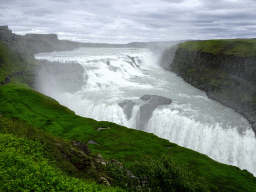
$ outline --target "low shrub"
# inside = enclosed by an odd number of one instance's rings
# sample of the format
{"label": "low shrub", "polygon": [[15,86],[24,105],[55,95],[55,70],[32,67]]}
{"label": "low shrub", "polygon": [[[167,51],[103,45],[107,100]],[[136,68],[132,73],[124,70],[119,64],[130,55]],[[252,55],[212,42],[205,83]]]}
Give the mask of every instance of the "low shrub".
{"label": "low shrub", "polygon": [[108,164],[107,167],[110,173],[114,180],[112,185],[119,186],[130,191],[130,190],[137,191],[166,191],[170,192],[173,191],[177,191],[181,192],[183,191],[190,192],[209,191],[208,186],[204,178],[200,177],[195,177],[195,175],[184,166],[180,166],[173,161],[172,157],[169,153],[168,155],[164,155],[158,159],[154,159],[149,156],[145,157],[145,161],[141,162],[136,161],[131,168],[135,176],[124,167],[119,165],[113,164]]}
{"label": "low shrub", "polygon": [[121,189],[115,188],[99,185],[93,182],[86,182],[74,177],[70,177],[59,170],[51,166],[49,161],[43,157],[43,147],[39,142],[17,137],[13,135],[9,134],[0,134],[0,191],[20,191],[24,192],[35,191],[70,191],[74,192],[89,191],[124,191]]}

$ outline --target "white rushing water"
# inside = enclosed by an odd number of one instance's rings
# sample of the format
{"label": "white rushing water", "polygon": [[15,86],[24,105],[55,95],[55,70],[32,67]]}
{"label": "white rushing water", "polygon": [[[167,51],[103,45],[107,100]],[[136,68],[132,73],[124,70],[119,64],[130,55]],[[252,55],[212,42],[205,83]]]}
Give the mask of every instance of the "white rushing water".
{"label": "white rushing water", "polygon": [[[227,164],[234,165],[247,170],[256,176],[256,142],[254,134],[249,124],[243,117],[232,110],[208,98],[205,93],[193,87],[171,72],[163,70],[158,64],[160,55],[157,55],[147,49],[115,48],[83,48],[72,51],[47,53],[36,54],[36,59],[45,59],[50,61],[71,62],[76,62],[81,64],[85,70],[85,81],[82,89],[74,93],[56,93],[53,89],[42,92],[52,97],[75,112],[78,115],[99,120],[109,121],[132,128],[154,133],[158,136],[169,140],[169,141],[205,154],[217,161]],[[143,117],[142,106],[147,106],[147,101],[140,100],[140,97],[147,94],[161,96],[172,99],[172,103],[168,105],[161,105],[151,108],[152,112]],[[127,103],[122,106],[125,100]]]}

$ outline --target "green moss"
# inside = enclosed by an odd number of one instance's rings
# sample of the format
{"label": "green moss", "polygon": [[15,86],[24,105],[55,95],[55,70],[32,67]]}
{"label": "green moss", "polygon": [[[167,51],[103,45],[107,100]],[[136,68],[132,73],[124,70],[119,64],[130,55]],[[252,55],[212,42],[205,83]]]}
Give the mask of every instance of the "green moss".
{"label": "green moss", "polygon": [[178,48],[182,48],[189,51],[196,52],[200,50],[204,52],[211,53],[215,55],[217,54],[221,54],[234,55],[240,57],[245,57],[256,56],[256,40],[254,39],[224,39],[222,40],[215,40],[195,41],[188,41],[179,45]]}

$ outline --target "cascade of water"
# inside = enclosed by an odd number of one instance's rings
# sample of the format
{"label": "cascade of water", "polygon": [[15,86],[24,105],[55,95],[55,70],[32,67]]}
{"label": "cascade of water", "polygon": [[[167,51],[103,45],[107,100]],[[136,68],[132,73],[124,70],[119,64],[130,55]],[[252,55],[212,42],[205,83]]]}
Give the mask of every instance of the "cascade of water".
{"label": "cascade of water", "polygon": [[171,110],[167,108],[155,110],[152,117],[149,121],[147,127],[147,132],[151,132],[155,134],[160,137],[167,139],[172,142],[176,143],[187,148],[189,148],[207,155],[213,159],[226,164],[238,166],[242,169],[246,169],[255,175],[256,171],[256,153],[255,155],[256,141],[252,129],[248,129],[244,131],[243,135],[239,134],[236,128],[232,128],[224,129],[219,123],[211,124],[203,124],[188,117],[180,115],[177,110]]}
{"label": "cascade of water", "polygon": [[[113,49],[88,48],[67,52],[44,53],[36,56],[39,59],[70,61],[76,61],[83,65],[86,72],[85,76],[87,80],[82,90],[73,94],[69,93],[55,93],[49,95],[81,116],[93,118],[99,120],[109,121],[132,128],[141,128],[137,125],[143,123],[143,130],[153,133],[170,141],[205,154],[217,161],[228,164],[237,166],[242,169],[246,169],[256,176],[256,142],[254,134],[247,121],[240,115],[216,102],[209,99],[204,93],[185,83],[182,79],[167,71],[162,70],[155,63],[159,61],[157,57],[149,51],[144,49]],[[156,99],[151,105],[154,107],[148,107],[151,111],[145,115],[146,119],[140,117],[142,106],[149,105],[148,101],[140,99],[142,95],[158,95],[172,100],[172,104],[161,104],[161,101],[158,107],[154,102],[160,102]],[[142,119],[143,122],[137,122]]]}

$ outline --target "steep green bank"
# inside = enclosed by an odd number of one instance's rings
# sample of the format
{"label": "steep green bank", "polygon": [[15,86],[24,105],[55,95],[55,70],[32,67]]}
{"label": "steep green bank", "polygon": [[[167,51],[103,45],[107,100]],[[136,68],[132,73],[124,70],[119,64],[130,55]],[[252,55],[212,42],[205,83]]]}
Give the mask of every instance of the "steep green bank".
{"label": "steep green bank", "polygon": [[246,40],[238,40],[219,40],[197,41],[189,41],[179,45],[172,63],[169,67],[174,72],[181,76],[187,82],[200,89],[205,91],[209,97],[218,101],[234,109],[248,119],[253,128],[254,132],[256,132],[256,39]]}
{"label": "steep green bank", "polygon": [[0,42],[0,83],[5,80],[6,76],[17,73],[23,71],[34,70],[36,67],[38,63],[37,62],[33,57],[30,57],[25,54],[25,55],[18,52],[13,51],[9,46],[1,41]]}
{"label": "steep green bank", "polygon": [[[256,177],[244,170],[219,163],[202,154],[179,146],[164,139],[159,138],[153,134],[131,129],[108,122],[99,122],[95,120],[81,117],[51,98],[35,91],[25,83],[27,78],[33,82],[33,78],[19,75],[11,78],[10,83],[0,86],[0,191],[129,191],[136,190],[149,191],[149,187],[154,191],[252,191],[256,191]],[[29,59],[25,58],[23,64],[19,64],[16,60],[12,59],[23,55],[3,45],[3,53],[7,50],[7,54],[3,54],[4,66],[0,70],[5,69],[3,78],[17,67],[17,71],[22,71],[30,69]]]}
{"label": "steep green bank", "polygon": [[[27,84],[32,87],[36,87],[41,90],[44,88],[40,82],[46,81],[52,85],[52,89],[56,91],[60,90],[70,92],[76,91],[80,89],[84,83],[84,76],[83,78],[84,71],[83,67],[77,63],[60,63],[43,61],[39,61],[35,59],[32,53],[33,45],[32,48],[28,45],[24,47],[24,44],[21,44],[14,41],[10,41],[6,42],[0,40],[0,85],[2,85],[10,82],[11,79],[15,79],[19,81]],[[56,46],[50,46],[51,50],[55,50]],[[13,43],[18,46],[13,48]],[[45,46],[42,46],[44,50]]]}
{"label": "steep green bank", "polygon": [[[150,180],[149,184],[154,181],[162,181],[162,177],[166,172],[161,170],[176,170],[175,174],[175,178],[186,178],[176,182],[187,181],[191,184],[184,184],[184,186],[208,186],[211,191],[256,191],[256,178],[251,174],[236,167],[225,165],[217,162],[202,154],[179,146],[152,134],[136,130],[130,129],[108,122],[99,122],[92,119],[84,118],[78,116],[68,109],[60,105],[54,100],[29,88],[24,84],[15,84],[11,83],[0,87],[0,132],[11,136],[3,136],[3,140],[13,138],[11,135],[16,135],[14,139],[21,143],[23,142],[38,141],[43,147],[42,152],[36,152],[40,149],[36,149],[32,148],[33,153],[38,153],[43,154],[45,164],[45,171],[38,185],[47,185],[48,180],[57,177],[53,187],[61,184],[57,184],[65,177],[60,177],[62,171],[68,177],[73,177],[67,180],[73,182],[72,178],[75,177],[85,182],[91,179],[100,183],[100,177],[108,178],[109,182],[114,185],[125,187],[125,182],[129,183],[124,169],[123,173],[125,180],[121,180],[119,169],[112,169],[111,174],[103,168],[89,169],[94,172],[79,171],[77,164],[92,167],[93,162],[98,160],[93,160],[99,152],[104,158],[104,162],[110,162],[111,159],[116,159],[133,172],[139,174],[141,170],[152,170],[144,174],[150,179],[155,173],[154,180]],[[27,160],[27,158],[33,158],[29,161],[34,168],[30,168],[26,163],[24,173],[31,175],[31,178],[36,178],[37,170],[43,169],[44,167],[36,157],[29,157],[27,152],[10,156],[14,152],[0,150],[6,158],[19,158],[15,163],[10,165],[10,169],[13,167],[18,170]],[[95,156],[79,159],[76,154],[72,156],[72,141],[79,141],[87,143],[92,140],[98,144],[88,144],[89,148]],[[172,160],[166,157],[159,161],[160,156],[172,153]],[[169,162],[169,168],[165,166],[161,168],[161,163]],[[150,155],[154,160],[145,159],[144,155]],[[50,177],[46,173],[48,169],[52,170]],[[159,183],[159,190],[166,185]],[[4,160],[2,163],[5,167],[9,167]],[[21,176],[10,176],[19,180]],[[21,144],[17,144],[12,150],[15,150]],[[97,130],[108,126],[110,129]],[[19,138],[22,138],[30,141],[20,141]],[[206,181],[200,179],[197,177],[203,177]],[[0,187],[9,187],[3,184]],[[136,167],[135,160],[139,163]],[[173,165],[172,161],[178,163]],[[169,182],[172,180],[167,180],[164,182]],[[173,177],[168,174],[167,177]],[[184,166],[188,168],[181,168]],[[46,177],[49,179],[42,179]]]}

